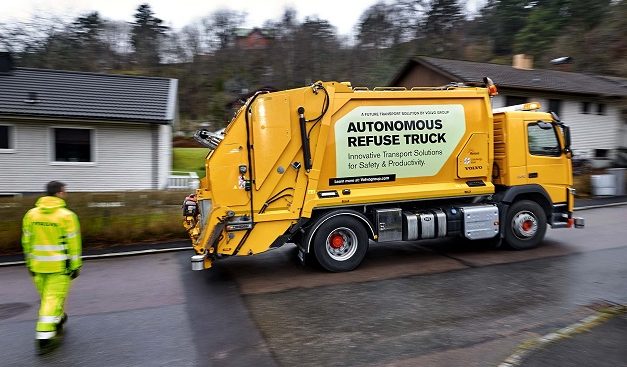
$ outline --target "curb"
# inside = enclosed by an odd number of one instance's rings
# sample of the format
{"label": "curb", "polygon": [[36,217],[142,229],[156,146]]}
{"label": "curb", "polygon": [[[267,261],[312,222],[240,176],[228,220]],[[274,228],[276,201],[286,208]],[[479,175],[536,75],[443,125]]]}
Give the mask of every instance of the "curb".
{"label": "curb", "polygon": [[[186,247],[179,247],[165,248],[149,249],[132,251],[114,252],[90,255],[83,255],[82,259],[94,259],[115,257],[132,256],[143,255],[156,253],[175,252],[175,251],[192,250],[191,246]],[[592,205],[579,207],[575,207],[573,211],[582,211],[600,208],[627,205],[627,201],[622,202],[604,204]],[[0,261],[0,267],[8,266],[21,265],[25,264],[24,260],[2,262]]]}
{"label": "curb", "polygon": [[[113,252],[100,254],[86,255],[81,256],[83,260],[88,259],[93,259],[110,258],[119,257],[134,256],[151,254],[158,253],[174,252],[179,251],[190,250],[194,249],[190,246],[186,247],[179,247],[150,249],[130,251]],[[19,261],[0,262],[0,267],[20,265],[24,265],[26,261],[22,260],[17,260]]]}
{"label": "curb", "polygon": [[612,207],[624,205],[627,205],[627,202],[616,202],[618,203],[599,204],[595,205],[591,205],[579,207],[575,207],[574,210],[577,211],[600,208],[608,207]]}

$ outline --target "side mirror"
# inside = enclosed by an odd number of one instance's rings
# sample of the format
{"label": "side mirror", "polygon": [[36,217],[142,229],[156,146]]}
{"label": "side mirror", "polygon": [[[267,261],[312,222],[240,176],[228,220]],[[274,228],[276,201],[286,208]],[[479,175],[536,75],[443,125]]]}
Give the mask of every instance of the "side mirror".
{"label": "side mirror", "polygon": [[561,125],[564,136],[565,146],[564,150],[566,154],[571,154],[572,156],[571,145],[571,137],[570,130],[569,126],[565,125]]}

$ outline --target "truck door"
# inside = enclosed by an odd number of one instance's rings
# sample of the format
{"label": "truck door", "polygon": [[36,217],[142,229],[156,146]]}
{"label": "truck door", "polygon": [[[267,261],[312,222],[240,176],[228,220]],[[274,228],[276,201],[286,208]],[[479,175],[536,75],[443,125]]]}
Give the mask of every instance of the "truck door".
{"label": "truck door", "polygon": [[565,153],[559,138],[557,127],[553,124],[549,122],[535,121],[528,121],[526,125],[528,153],[527,154],[527,175],[529,184],[538,184],[544,187],[554,203],[567,202],[567,192],[566,188],[570,185],[570,163],[568,158]]}

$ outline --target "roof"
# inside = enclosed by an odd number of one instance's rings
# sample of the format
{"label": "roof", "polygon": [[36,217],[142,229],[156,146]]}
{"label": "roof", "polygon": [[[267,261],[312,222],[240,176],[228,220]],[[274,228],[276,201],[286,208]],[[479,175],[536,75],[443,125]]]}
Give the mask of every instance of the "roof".
{"label": "roof", "polygon": [[243,37],[247,37],[256,32],[267,38],[271,38],[273,33],[269,30],[264,28],[258,28],[256,27],[251,29],[249,28],[239,28],[235,29],[234,33],[236,37],[240,38]]}
{"label": "roof", "polygon": [[177,79],[117,75],[28,68],[15,68],[9,73],[0,73],[0,116],[37,116],[67,119],[85,119],[166,124],[172,123],[175,117],[177,84]]}
{"label": "roof", "polygon": [[627,96],[626,79],[613,77],[609,78],[604,76],[553,70],[539,69],[524,70],[505,65],[436,58],[421,56],[409,61],[393,80],[391,85],[396,85],[417,65],[422,65],[451,78],[451,81],[470,83],[482,83],[483,78],[487,76],[491,78],[497,86],[504,88],[538,90],[574,94],[585,94],[612,97],[622,97]]}

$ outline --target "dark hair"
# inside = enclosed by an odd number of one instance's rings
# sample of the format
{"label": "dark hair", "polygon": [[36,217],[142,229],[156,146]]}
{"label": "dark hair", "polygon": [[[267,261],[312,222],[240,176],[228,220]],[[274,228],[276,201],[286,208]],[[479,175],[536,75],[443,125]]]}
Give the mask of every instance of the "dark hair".
{"label": "dark hair", "polygon": [[63,192],[66,185],[64,183],[57,181],[52,181],[47,183],[46,188],[46,194],[49,196],[53,196],[60,192]]}

